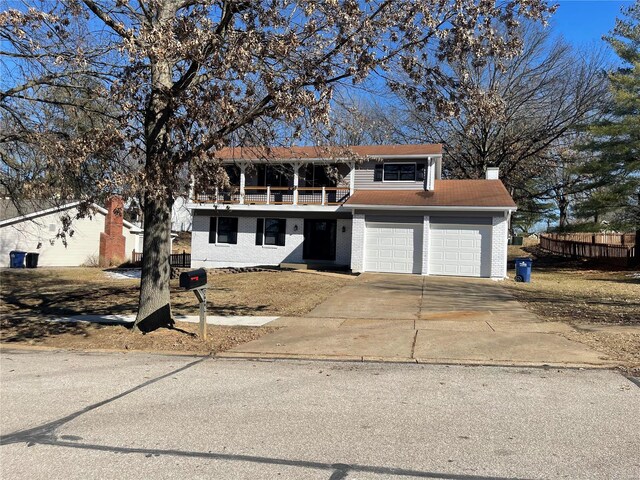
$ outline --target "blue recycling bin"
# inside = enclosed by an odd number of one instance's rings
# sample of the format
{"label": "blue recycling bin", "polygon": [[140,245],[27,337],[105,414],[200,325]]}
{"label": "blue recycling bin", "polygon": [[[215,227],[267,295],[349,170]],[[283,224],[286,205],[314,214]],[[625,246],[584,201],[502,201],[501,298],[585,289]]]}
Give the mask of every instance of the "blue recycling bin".
{"label": "blue recycling bin", "polygon": [[527,257],[515,258],[515,268],[516,272],[515,281],[519,282],[523,282],[530,283],[531,279],[532,259]]}
{"label": "blue recycling bin", "polygon": [[24,268],[25,266],[25,257],[27,252],[21,251],[11,251],[10,254],[10,268]]}

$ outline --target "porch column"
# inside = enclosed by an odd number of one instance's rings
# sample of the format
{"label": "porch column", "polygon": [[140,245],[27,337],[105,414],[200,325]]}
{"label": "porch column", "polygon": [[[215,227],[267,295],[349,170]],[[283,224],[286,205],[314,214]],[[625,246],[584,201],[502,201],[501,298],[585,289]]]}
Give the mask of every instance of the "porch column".
{"label": "porch column", "polygon": [[293,204],[296,205],[298,204],[298,194],[299,176],[299,172],[300,164],[298,163],[291,163],[291,165],[293,169]]}
{"label": "porch column", "polygon": [[240,195],[239,202],[240,204],[244,204],[245,196],[245,189],[246,179],[245,175],[246,169],[246,163],[240,163]]}
{"label": "porch column", "polygon": [[355,189],[355,162],[350,162],[349,165],[350,170],[349,177],[349,194],[351,197],[354,193]]}

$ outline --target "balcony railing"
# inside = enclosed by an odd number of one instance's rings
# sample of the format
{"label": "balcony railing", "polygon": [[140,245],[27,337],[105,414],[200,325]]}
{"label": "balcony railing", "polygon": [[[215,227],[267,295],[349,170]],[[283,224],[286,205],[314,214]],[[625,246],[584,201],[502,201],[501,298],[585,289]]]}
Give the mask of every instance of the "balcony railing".
{"label": "balcony railing", "polygon": [[233,204],[278,205],[341,205],[350,197],[350,191],[348,187],[292,187],[246,186],[244,190],[244,195],[240,194],[240,189],[235,187],[231,191],[216,190],[212,192],[199,193],[195,194],[194,201],[198,203]]}

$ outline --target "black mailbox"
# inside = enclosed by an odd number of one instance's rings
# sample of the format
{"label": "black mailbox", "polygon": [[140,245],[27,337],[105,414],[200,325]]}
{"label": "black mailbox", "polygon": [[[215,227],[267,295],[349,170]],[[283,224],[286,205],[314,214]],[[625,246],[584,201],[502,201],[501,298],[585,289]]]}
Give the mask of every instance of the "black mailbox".
{"label": "black mailbox", "polygon": [[207,274],[205,269],[198,269],[188,272],[184,272],[180,274],[179,281],[180,287],[182,287],[189,290],[201,287],[207,284]]}

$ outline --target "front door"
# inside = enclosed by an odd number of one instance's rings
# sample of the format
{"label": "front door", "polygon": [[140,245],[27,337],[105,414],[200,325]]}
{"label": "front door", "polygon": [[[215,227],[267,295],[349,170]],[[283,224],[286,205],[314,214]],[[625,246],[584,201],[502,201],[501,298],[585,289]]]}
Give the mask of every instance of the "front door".
{"label": "front door", "polygon": [[335,260],[336,256],[336,220],[325,220],[305,219],[304,226],[303,258],[306,260]]}

